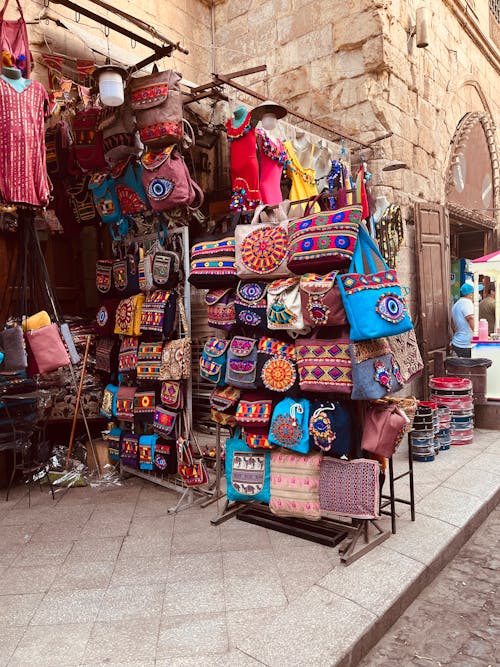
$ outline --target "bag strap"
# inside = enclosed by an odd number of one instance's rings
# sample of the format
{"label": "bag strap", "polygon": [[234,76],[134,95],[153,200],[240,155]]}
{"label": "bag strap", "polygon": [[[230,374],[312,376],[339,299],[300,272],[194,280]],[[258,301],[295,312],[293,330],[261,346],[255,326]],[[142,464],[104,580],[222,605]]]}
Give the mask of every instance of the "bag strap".
{"label": "bag strap", "polygon": [[[0,12],[0,20],[2,20],[5,12],[9,3],[9,0],[5,0],[5,4]],[[24,17],[21,4],[19,0],[16,0],[17,7],[21,18],[24,22]]]}
{"label": "bag strap", "polygon": [[192,204],[187,207],[190,211],[195,211],[199,209],[203,205],[204,201],[204,195],[203,191],[197,183],[193,180],[188,172],[189,183],[191,191],[193,192],[195,197],[194,200],[196,202],[196,196],[198,199],[198,203]]}
{"label": "bag strap", "polygon": [[376,258],[382,266],[384,271],[389,269],[389,268],[378,248],[362,224],[360,224],[357,242],[349,270],[351,272],[365,274],[365,259],[367,264],[368,268],[371,273],[376,273],[378,270],[375,261]]}
{"label": "bag strap", "polygon": [[189,332],[186,314],[183,299],[181,295],[179,295],[178,302],[179,317],[181,326],[180,325],[179,332],[180,338],[184,337],[184,338],[188,337]]}

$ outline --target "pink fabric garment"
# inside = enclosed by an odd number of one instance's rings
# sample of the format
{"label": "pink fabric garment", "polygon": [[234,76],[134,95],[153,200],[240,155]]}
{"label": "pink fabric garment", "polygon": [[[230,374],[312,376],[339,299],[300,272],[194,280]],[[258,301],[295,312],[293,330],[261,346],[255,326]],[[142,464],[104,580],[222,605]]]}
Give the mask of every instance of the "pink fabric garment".
{"label": "pink fabric garment", "polygon": [[26,25],[23,14],[20,2],[16,0],[18,10],[20,14],[20,18],[16,20],[5,20],[4,16],[9,0],[6,0],[4,5],[0,13],[0,51],[4,50],[13,56],[17,62],[20,56],[24,56],[25,60],[23,72],[24,78],[29,78],[31,70],[31,56],[29,48],[29,43]]}
{"label": "pink fabric garment", "polygon": [[38,206],[44,206],[48,203],[50,189],[46,166],[44,122],[48,101],[48,97],[43,85],[34,80],[20,93],[0,77],[0,199],[7,203],[25,203]]}
{"label": "pink fabric garment", "polygon": [[287,160],[287,155],[282,142],[278,139],[272,141],[264,130],[258,128],[257,132],[259,149],[260,173],[260,188],[263,203],[269,205],[276,205],[283,201],[280,184],[284,165]]}
{"label": "pink fabric garment", "polygon": [[231,177],[233,194],[231,204],[231,210],[247,211],[255,208],[261,200],[261,194],[259,188],[259,168],[256,149],[256,131],[251,122],[251,116],[250,111],[241,125],[235,128],[231,119],[226,122],[230,151]]}

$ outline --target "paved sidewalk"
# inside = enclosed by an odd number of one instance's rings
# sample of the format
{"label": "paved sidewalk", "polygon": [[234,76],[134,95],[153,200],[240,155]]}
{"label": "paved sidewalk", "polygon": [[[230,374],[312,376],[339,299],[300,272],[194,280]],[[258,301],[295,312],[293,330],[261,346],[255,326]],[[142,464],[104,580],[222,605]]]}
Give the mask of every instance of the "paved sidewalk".
{"label": "paved sidewalk", "polygon": [[500,587],[500,508],[496,508],[457,555],[410,606],[401,618],[361,663],[359,667],[408,667],[412,666],[433,667],[448,665],[455,667],[491,667],[500,664],[500,602],[498,594]]}
{"label": "paved sidewalk", "polygon": [[[116,489],[75,488],[58,493],[55,501],[35,489],[29,510],[23,488],[17,488],[8,504],[0,500],[0,666],[72,667],[78,665],[125,665],[132,667],[232,666],[266,664],[275,667],[353,665],[383,634],[492,509],[500,484],[500,433],[491,431],[477,431],[474,445],[441,453],[434,463],[416,464],[417,521],[411,524],[407,508],[403,506],[397,534],[347,568],[339,563],[337,551],[234,520],[214,528],[209,521],[217,512],[215,504],[203,510],[194,508],[173,517],[166,512],[177,500],[176,494],[133,477]],[[406,466],[404,449],[398,454],[397,469]],[[435,621],[448,625],[445,618]]]}

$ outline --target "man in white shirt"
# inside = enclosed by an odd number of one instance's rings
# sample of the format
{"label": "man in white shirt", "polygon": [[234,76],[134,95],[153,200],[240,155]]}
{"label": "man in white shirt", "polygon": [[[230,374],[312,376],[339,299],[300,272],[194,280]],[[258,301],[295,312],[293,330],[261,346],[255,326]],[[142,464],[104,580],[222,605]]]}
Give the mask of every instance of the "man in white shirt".
{"label": "man in white shirt", "polygon": [[473,299],[474,289],[472,285],[468,283],[464,283],[460,290],[461,298],[456,302],[452,308],[452,326],[454,334],[452,340],[452,347],[457,356],[462,357],[471,357],[471,344],[474,328],[473,305]]}

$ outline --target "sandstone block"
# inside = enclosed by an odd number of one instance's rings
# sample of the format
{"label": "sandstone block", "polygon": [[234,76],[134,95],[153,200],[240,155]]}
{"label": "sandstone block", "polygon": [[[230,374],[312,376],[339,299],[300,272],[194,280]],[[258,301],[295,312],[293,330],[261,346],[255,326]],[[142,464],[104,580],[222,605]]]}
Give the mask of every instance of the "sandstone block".
{"label": "sandstone block", "polygon": [[287,100],[291,98],[308,92],[311,88],[310,65],[303,65],[303,66],[290,70],[271,78],[269,82],[270,86],[270,94],[273,99],[280,100]]}
{"label": "sandstone block", "polygon": [[366,11],[353,16],[347,21],[338,21],[333,24],[333,43],[335,51],[346,51],[359,48],[369,39],[382,33],[382,27],[381,18],[378,12],[374,11]]}
{"label": "sandstone block", "polygon": [[227,20],[231,21],[240,16],[248,12],[252,3],[252,0],[230,0],[232,1],[227,3]]}

